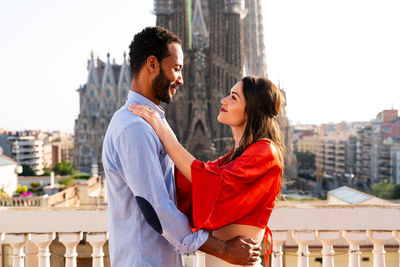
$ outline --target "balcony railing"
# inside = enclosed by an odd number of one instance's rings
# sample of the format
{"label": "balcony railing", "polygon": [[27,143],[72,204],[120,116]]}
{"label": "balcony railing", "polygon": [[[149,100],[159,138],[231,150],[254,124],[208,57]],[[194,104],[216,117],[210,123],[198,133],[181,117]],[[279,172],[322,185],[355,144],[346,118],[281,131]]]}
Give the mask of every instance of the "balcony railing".
{"label": "balcony railing", "polygon": [[[372,206],[348,205],[302,204],[290,204],[283,202],[273,211],[269,225],[272,231],[274,244],[271,259],[271,267],[283,267],[284,252],[283,247],[289,248],[295,246],[297,250],[297,267],[309,266],[310,256],[309,246],[316,247],[321,247],[322,267],[333,267],[335,259],[335,247],[341,248],[348,246],[347,266],[354,267],[360,266],[360,259],[365,251],[361,252],[360,246],[370,243],[373,248],[373,267],[385,267],[385,245],[398,246],[400,242],[400,205],[376,205]],[[98,207],[94,208],[52,209],[34,208],[28,209],[0,208],[0,230],[2,243],[12,246],[12,255],[13,266],[24,266],[26,253],[34,260],[33,266],[50,266],[50,252],[49,247],[55,238],[65,247],[65,266],[76,266],[77,258],[77,246],[83,238],[92,246],[92,266],[104,266],[104,254],[103,247],[107,240],[107,207]],[[186,259],[186,266],[204,267],[204,254],[199,253]],[[36,244],[37,248],[35,253],[24,252],[24,247],[27,243]],[[398,261],[396,265],[387,266],[399,266]],[[38,257],[32,257],[33,253]],[[289,266],[288,262],[285,266]]]}
{"label": "balcony railing", "polygon": [[82,183],[78,183],[74,186],[65,189],[54,194],[41,196],[19,197],[0,197],[0,207],[75,207],[79,205],[83,206],[88,205],[104,205],[106,200],[105,201],[104,189],[101,184],[101,177],[93,177]]}

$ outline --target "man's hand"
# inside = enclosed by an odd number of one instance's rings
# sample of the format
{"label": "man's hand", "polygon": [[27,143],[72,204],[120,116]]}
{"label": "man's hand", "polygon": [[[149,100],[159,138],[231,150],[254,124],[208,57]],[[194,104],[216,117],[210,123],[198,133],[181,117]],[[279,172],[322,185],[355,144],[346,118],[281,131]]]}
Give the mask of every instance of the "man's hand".
{"label": "man's hand", "polygon": [[217,257],[228,262],[233,264],[240,265],[252,266],[256,264],[260,260],[261,250],[261,246],[255,241],[248,237],[238,236],[229,240],[225,241],[220,240],[210,235],[208,239],[199,249],[204,252]]}
{"label": "man's hand", "polygon": [[260,261],[261,250],[261,246],[257,242],[250,238],[241,236],[238,236],[225,242],[226,243],[225,252],[222,259],[233,264],[242,265],[252,265],[256,264],[259,259]]}

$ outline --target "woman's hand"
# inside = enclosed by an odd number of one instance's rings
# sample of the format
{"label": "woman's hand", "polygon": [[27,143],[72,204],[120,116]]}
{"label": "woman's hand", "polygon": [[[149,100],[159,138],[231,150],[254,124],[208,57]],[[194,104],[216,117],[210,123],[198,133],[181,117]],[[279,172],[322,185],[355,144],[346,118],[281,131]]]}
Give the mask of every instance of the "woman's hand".
{"label": "woman's hand", "polygon": [[139,116],[140,116],[149,123],[159,137],[161,137],[161,136],[163,132],[164,131],[168,130],[167,126],[164,124],[157,111],[147,106],[136,104],[131,104],[128,109],[133,113]]}
{"label": "woman's hand", "polygon": [[159,138],[165,149],[178,168],[187,179],[191,182],[191,165],[195,159],[179,142],[171,129],[166,121],[162,121],[157,111],[146,106],[137,104],[128,106],[130,111],[146,120],[152,127]]}

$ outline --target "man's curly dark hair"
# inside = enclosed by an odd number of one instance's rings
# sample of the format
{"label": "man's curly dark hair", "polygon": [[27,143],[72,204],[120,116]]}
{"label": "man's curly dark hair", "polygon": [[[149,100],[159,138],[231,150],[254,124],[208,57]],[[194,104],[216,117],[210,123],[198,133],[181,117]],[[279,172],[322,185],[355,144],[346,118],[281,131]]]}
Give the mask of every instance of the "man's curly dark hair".
{"label": "man's curly dark hair", "polygon": [[182,44],[178,36],[164,28],[156,26],[157,27],[147,27],[140,32],[135,35],[133,40],[130,45],[130,50],[129,54],[130,58],[130,65],[133,78],[137,78],[140,71],[142,67],[145,63],[148,57],[152,55],[156,57],[160,64],[163,58],[170,56],[169,44],[174,43]]}

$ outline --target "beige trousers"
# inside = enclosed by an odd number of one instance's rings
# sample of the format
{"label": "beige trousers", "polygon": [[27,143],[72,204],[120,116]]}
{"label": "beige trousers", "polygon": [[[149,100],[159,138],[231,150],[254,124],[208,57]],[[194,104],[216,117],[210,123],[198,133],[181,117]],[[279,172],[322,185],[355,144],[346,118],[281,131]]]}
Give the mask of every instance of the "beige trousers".
{"label": "beige trousers", "polygon": [[[238,267],[241,265],[234,265],[220,259],[211,255],[207,254],[205,254],[205,266],[208,267]],[[261,261],[254,265],[256,267],[262,267],[261,262]]]}

